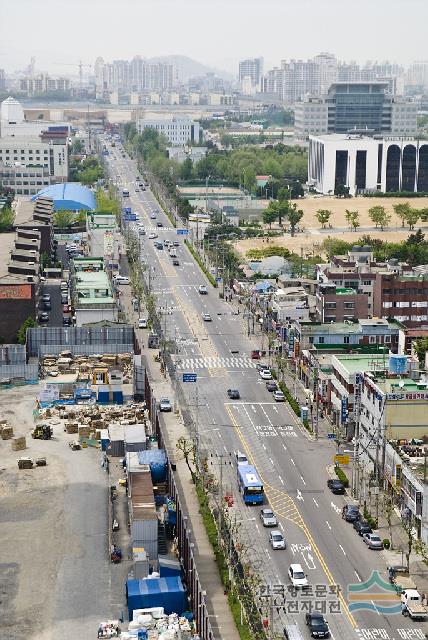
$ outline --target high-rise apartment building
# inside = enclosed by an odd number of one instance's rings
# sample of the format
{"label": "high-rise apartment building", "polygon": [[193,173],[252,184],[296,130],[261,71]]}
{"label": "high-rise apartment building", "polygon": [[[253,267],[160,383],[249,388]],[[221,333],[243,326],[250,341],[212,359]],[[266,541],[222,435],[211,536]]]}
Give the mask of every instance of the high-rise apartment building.
{"label": "high-rise apartment building", "polygon": [[6,82],[5,73],[4,69],[1,69],[0,67],[0,91],[5,91],[6,89]]}
{"label": "high-rise apartment building", "polygon": [[263,60],[262,56],[257,58],[252,58],[240,61],[239,66],[239,81],[241,88],[245,85],[250,87],[255,90],[259,90],[261,80],[263,73]]}
{"label": "high-rise apartment building", "polygon": [[306,94],[315,95],[319,95],[320,89],[320,65],[313,60],[292,60],[288,61],[284,60],[281,63],[281,68],[283,72],[283,94],[282,98],[286,104],[293,104],[302,99]]}
{"label": "high-rise apartment building", "polygon": [[116,90],[127,91],[159,91],[170,90],[173,85],[173,65],[164,63],[157,63],[148,61],[140,56],[135,56],[131,61],[125,60],[116,60],[111,63],[106,64],[102,58],[97,58],[95,64],[95,79],[97,91],[112,91]]}
{"label": "high-rise apartment building", "polygon": [[330,86],[338,80],[338,62],[335,56],[329,53],[323,52],[314,57],[314,61],[319,67],[319,95],[324,95],[328,93]]}

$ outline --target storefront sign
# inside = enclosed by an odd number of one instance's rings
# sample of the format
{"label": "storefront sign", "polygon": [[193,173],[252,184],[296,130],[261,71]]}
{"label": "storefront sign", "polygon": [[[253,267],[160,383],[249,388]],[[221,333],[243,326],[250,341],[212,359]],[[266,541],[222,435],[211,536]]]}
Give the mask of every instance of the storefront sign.
{"label": "storefront sign", "polygon": [[386,395],[386,399],[394,401],[401,400],[428,400],[428,391],[423,392],[407,393],[396,393],[392,394],[392,393]]}

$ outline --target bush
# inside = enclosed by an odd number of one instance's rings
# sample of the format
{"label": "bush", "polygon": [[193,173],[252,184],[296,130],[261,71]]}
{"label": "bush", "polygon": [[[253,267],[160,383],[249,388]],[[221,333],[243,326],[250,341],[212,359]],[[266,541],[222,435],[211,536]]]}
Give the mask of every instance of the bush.
{"label": "bush", "polygon": [[340,467],[336,466],[335,467],[335,472],[338,478],[343,484],[347,489],[349,486],[349,481],[345,473]]}
{"label": "bush", "polygon": [[372,529],[377,529],[378,525],[378,521],[374,518],[371,515],[365,506],[363,513],[365,519],[369,525]]}
{"label": "bush", "polygon": [[386,539],[383,539],[383,545],[385,549],[389,549],[390,547],[390,540],[388,538],[384,538]]}

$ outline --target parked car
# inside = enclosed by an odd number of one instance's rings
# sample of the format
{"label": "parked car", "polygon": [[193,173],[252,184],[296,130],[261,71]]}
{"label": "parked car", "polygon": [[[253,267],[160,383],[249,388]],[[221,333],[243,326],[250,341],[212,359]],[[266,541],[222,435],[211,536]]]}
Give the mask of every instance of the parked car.
{"label": "parked car", "polygon": [[68,304],[64,304],[62,308],[62,312],[65,313],[65,314],[70,312],[70,308]]}
{"label": "parked car", "polygon": [[44,323],[49,321],[49,314],[46,312],[40,312],[38,315],[38,320],[40,323]]}
{"label": "parked car", "polygon": [[60,288],[61,292],[68,292],[68,284],[67,282],[63,280],[60,284]]}
{"label": "parked car", "polygon": [[256,366],[256,368],[259,372],[263,370],[270,370],[269,365],[268,365],[265,363],[257,363]]}
{"label": "parked car", "polygon": [[383,547],[383,542],[379,536],[380,535],[378,535],[374,533],[366,533],[362,536],[364,543],[370,548],[368,549],[377,550],[381,550],[385,547]]}
{"label": "parked car", "polygon": [[270,369],[263,369],[259,371],[259,373],[260,377],[265,380],[269,380],[272,379],[272,375]]}
{"label": "parked car", "polygon": [[160,221],[157,222],[157,227],[163,227],[163,223]]}
{"label": "parked car", "polygon": [[348,504],[343,507],[342,512],[342,518],[346,520],[348,522],[355,522],[355,521],[360,519],[361,515],[357,506],[350,504]]}
{"label": "parked car", "polygon": [[273,392],[273,397],[276,402],[284,402],[285,400],[285,396],[283,392],[280,390],[278,389]]}
{"label": "parked car", "polygon": [[68,294],[63,292],[62,294],[61,292],[61,304],[68,304]]}
{"label": "parked car", "polygon": [[272,510],[273,509],[267,508],[263,508],[260,512],[260,518],[264,527],[276,527],[278,524],[277,519]]}
{"label": "parked car", "polygon": [[43,310],[48,311],[50,311],[52,307],[51,302],[49,301],[44,301],[43,304]]}
{"label": "parked car", "polygon": [[156,215],[155,213],[151,213],[150,215],[150,219],[156,219]]}
{"label": "parked car", "polygon": [[138,321],[138,328],[143,329],[143,328],[147,328],[148,324],[148,320],[144,318],[140,318]]}
{"label": "parked car", "polygon": [[179,260],[176,258],[175,257],[172,261],[173,266],[179,266],[180,264]]}
{"label": "parked car", "polygon": [[228,389],[227,392],[228,397],[231,399],[240,399],[240,394],[239,390],[235,389]]}
{"label": "parked car", "polygon": [[62,321],[63,326],[71,326],[72,322],[72,321],[70,316],[63,316]]}
{"label": "parked car", "polygon": [[316,612],[306,613],[306,624],[309,628],[312,637],[317,638],[330,638],[330,633],[327,621],[326,621],[321,613]]}
{"label": "parked car", "polygon": [[273,392],[277,390],[278,388],[277,384],[274,380],[270,380],[266,382],[266,388],[269,392]]}
{"label": "parked car", "polygon": [[202,319],[206,322],[211,322],[212,320],[211,315],[208,313],[202,313]]}
{"label": "parked car", "polygon": [[338,495],[344,495],[346,490],[344,485],[340,480],[332,478],[334,479],[331,479],[327,480],[327,485],[330,490],[332,493]]}
{"label": "parked car", "polygon": [[173,244],[174,247],[178,247],[180,246],[180,242],[178,241],[174,241]]}
{"label": "parked car", "polygon": [[248,460],[245,454],[239,451],[238,450],[235,454],[235,458],[237,466],[242,465],[249,465]]}
{"label": "parked car", "polygon": [[258,350],[252,350],[251,353],[251,358],[259,360],[261,356],[260,351]]}
{"label": "parked car", "polygon": [[153,232],[151,232],[148,237],[150,238],[148,239],[154,239],[158,237],[157,233]]}
{"label": "parked car", "polygon": [[208,293],[207,287],[204,285],[199,285],[198,290],[199,294],[203,295],[207,295]]}
{"label": "parked car", "polygon": [[304,572],[300,564],[291,564],[288,571],[288,575],[293,586],[297,588],[301,587],[302,588],[308,587],[308,582],[307,577]]}
{"label": "parked car", "polygon": [[361,536],[366,535],[364,534],[372,533],[372,530],[370,526],[366,520],[360,519],[361,520],[356,520],[353,524],[353,526],[357,533]]}
{"label": "parked car", "polygon": [[167,398],[162,398],[160,399],[159,408],[161,412],[171,412],[172,410],[172,406],[170,400]]}
{"label": "parked car", "polygon": [[51,302],[51,295],[48,293],[46,293],[42,295],[42,301],[45,302]]}
{"label": "parked car", "polygon": [[269,539],[272,549],[276,550],[281,549],[285,549],[286,547],[286,542],[284,537],[280,531],[278,530],[274,530],[270,532]]}

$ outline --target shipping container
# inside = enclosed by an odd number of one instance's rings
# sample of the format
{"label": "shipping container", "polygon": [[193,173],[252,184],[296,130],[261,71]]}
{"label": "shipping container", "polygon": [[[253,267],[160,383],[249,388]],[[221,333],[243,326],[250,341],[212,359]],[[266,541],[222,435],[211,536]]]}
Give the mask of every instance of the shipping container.
{"label": "shipping container", "polygon": [[187,609],[187,601],[182,583],[180,577],[168,577],[166,578],[153,578],[145,580],[127,580],[126,587],[126,591],[128,606],[129,619],[133,620],[133,610],[138,609],[164,606],[165,613],[168,615],[175,612],[180,615]]}
{"label": "shipping container", "polygon": [[138,452],[146,449],[147,445],[147,438],[144,425],[142,424],[137,424],[133,425],[125,426],[125,452]]}
{"label": "shipping container", "polygon": [[158,560],[158,540],[150,541],[134,540],[133,538],[132,542],[133,546],[143,547],[146,552],[150,562]]}
{"label": "shipping container", "polygon": [[[158,537],[158,519],[154,509],[150,510],[149,509],[145,510],[140,509],[138,515],[145,515],[150,516],[143,519],[137,518],[131,520],[131,532],[133,540],[139,540],[144,542],[149,541],[157,541]],[[145,511],[145,513],[141,512]]]}

